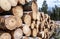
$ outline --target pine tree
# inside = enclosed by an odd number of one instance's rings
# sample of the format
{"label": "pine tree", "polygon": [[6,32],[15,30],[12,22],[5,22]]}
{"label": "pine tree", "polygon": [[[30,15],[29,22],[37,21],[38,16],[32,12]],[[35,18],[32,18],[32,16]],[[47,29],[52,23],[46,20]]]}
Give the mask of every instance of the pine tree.
{"label": "pine tree", "polygon": [[45,2],[43,2],[41,10],[45,13],[47,13],[48,6],[47,5],[46,0],[43,1]]}

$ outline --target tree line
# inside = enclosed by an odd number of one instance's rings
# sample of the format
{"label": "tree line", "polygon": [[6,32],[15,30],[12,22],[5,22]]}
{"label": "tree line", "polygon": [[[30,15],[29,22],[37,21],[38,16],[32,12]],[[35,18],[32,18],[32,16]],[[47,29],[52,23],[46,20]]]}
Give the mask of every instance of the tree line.
{"label": "tree line", "polygon": [[49,12],[48,9],[48,3],[47,5],[46,0],[44,0],[41,8],[39,8],[40,13],[41,12],[45,12],[43,13],[48,14],[50,15],[52,20],[57,20],[55,21],[60,20],[60,6],[59,8],[56,4],[55,7],[52,7],[52,12],[51,9]]}

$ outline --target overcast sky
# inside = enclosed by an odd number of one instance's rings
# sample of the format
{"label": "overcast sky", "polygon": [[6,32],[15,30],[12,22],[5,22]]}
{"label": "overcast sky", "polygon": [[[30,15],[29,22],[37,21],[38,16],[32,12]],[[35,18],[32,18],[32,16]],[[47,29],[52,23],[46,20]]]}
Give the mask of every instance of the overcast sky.
{"label": "overcast sky", "polygon": [[[46,1],[48,5],[48,7],[54,7],[56,5],[60,7],[60,0],[46,0]],[[43,1],[45,0],[37,0],[38,7],[42,7]]]}

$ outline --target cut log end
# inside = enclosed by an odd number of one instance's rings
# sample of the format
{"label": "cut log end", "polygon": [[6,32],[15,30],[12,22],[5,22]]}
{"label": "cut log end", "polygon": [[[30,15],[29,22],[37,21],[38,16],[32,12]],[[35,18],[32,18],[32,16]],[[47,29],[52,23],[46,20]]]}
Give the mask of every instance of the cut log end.
{"label": "cut log end", "polygon": [[23,36],[23,39],[30,39],[26,36]]}
{"label": "cut log end", "polygon": [[14,36],[13,34],[14,38],[15,39],[21,39],[23,37],[23,33],[22,29],[19,28],[14,31]]}
{"label": "cut log end", "polygon": [[35,37],[37,36],[37,29],[33,29],[33,35],[32,33],[33,37]]}
{"label": "cut log end", "polygon": [[17,27],[21,27],[23,23],[22,24],[22,19],[18,17],[16,18],[17,20]]}
{"label": "cut log end", "polygon": [[0,38],[3,39],[11,39],[11,35],[8,33],[3,33]]}
{"label": "cut log end", "polygon": [[11,6],[17,6],[18,0],[7,0],[10,2]]}
{"label": "cut log end", "polygon": [[35,25],[35,21],[33,21],[31,25],[31,29],[34,29]]}
{"label": "cut log end", "polygon": [[29,27],[31,24],[31,16],[27,14],[28,15],[25,15],[24,19],[25,25],[26,23]]}
{"label": "cut log end", "polygon": [[32,16],[35,21],[37,18],[37,6],[36,2],[32,2]]}
{"label": "cut log end", "polygon": [[22,6],[16,6],[16,7],[12,9],[13,15],[17,17],[20,17],[20,19],[23,15],[23,10]]}
{"label": "cut log end", "polygon": [[39,11],[37,14],[37,20],[40,21],[41,16]]}
{"label": "cut log end", "polygon": [[11,5],[8,0],[0,0],[0,5],[3,10],[8,11],[11,9]]}
{"label": "cut log end", "polygon": [[31,35],[31,31],[29,27],[26,25],[23,27],[23,31],[26,36],[30,36]]}
{"label": "cut log end", "polygon": [[25,5],[24,4],[26,3],[25,0],[19,0],[19,4]]}
{"label": "cut log end", "polygon": [[11,30],[15,29],[17,25],[16,24],[17,22],[15,16],[11,16],[5,19],[5,25],[7,29]]}

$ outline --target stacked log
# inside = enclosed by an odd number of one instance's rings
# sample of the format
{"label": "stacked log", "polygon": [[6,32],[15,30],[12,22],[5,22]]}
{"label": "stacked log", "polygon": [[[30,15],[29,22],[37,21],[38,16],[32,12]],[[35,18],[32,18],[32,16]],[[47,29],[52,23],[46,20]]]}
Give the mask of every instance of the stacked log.
{"label": "stacked log", "polygon": [[1,31],[0,32],[0,39],[11,39],[11,37],[10,33],[5,32]]}
{"label": "stacked log", "polygon": [[[53,35],[54,32],[55,32],[55,29],[56,29],[56,25],[55,25],[55,22],[53,20],[51,20],[50,16],[48,14],[44,14],[44,12],[39,12],[37,8],[37,3],[36,3],[36,0],[32,0],[32,2],[30,0],[0,0],[0,7],[3,11],[0,10],[1,11],[1,13],[7,11],[12,13],[12,15],[3,15],[3,16],[0,16],[0,39],[50,39],[50,37]],[[31,5],[29,5],[29,2],[31,2]],[[27,6],[26,8],[25,5]],[[27,7],[29,7],[28,9]],[[11,7],[13,7],[11,8]],[[29,5],[29,6],[28,5]],[[27,10],[26,10],[27,9]],[[2,32],[1,32],[2,31]]]}
{"label": "stacked log", "polygon": [[14,36],[13,34],[14,39],[21,39],[23,37],[23,33],[22,29],[19,28],[14,31]]}
{"label": "stacked log", "polygon": [[0,28],[5,29],[13,30],[14,29],[17,27],[23,26],[22,25],[22,20],[19,18],[15,18],[17,17],[11,15],[9,16],[1,16],[0,21]]}
{"label": "stacked log", "polygon": [[30,2],[30,0],[0,0],[0,6],[4,11],[8,11],[12,9],[10,8],[16,6],[19,4],[20,5],[24,5]]}

